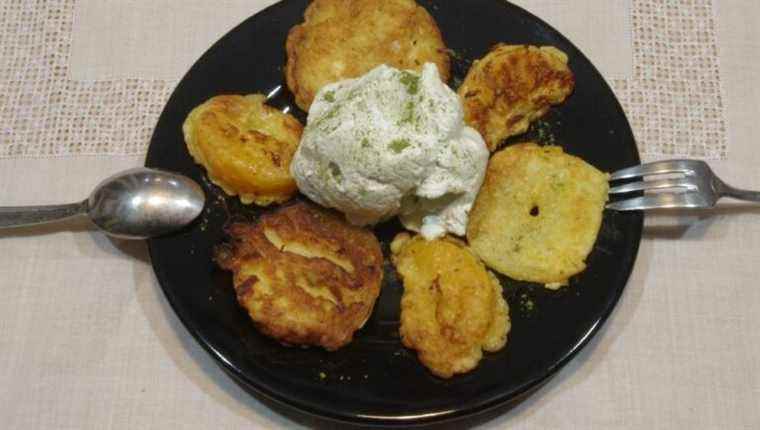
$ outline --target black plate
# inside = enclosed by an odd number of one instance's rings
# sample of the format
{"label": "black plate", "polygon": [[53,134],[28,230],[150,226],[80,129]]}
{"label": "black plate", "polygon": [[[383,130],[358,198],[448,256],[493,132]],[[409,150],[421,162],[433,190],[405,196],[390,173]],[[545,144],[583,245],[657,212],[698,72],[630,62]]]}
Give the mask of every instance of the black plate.
{"label": "black plate", "polygon": [[[475,371],[446,381],[433,377],[417,360],[414,353],[402,347],[398,337],[399,302],[402,289],[390,264],[386,262],[384,286],[372,317],[350,345],[332,354],[318,349],[286,348],[259,334],[235,301],[230,276],[214,267],[211,260],[211,247],[223,240],[222,227],[230,216],[253,219],[257,212],[225,197],[205,180],[202,169],[193,163],[185,148],[180,126],[191,109],[214,95],[229,93],[270,93],[283,84],[284,44],[288,30],[301,21],[307,0],[285,0],[249,18],[219,41],[195,64],[176,89],[159,119],[145,165],[181,172],[204,184],[210,199],[201,221],[178,235],[148,241],[156,276],[173,308],[193,336],[232,377],[251,392],[308,413],[342,421],[383,424],[405,424],[443,420],[476,413],[521,398],[569,361],[588,341],[611,312],[623,290],[633,266],[641,235],[643,215],[606,212],[600,236],[588,260],[588,269],[560,291],[551,292],[539,286],[504,279],[505,294],[510,305],[513,324],[506,349],[486,356]],[[480,57],[495,43],[554,45],[568,54],[577,82],[575,93],[528,134],[546,143],[558,144],[603,170],[610,171],[639,163],[638,152],[628,122],[614,95],[592,64],[563,36],[536,17],[502,0],[437,1],[420,1],[437,20],[448,46],[454,51],[453,87],[462,80],[471,60]],[[391,222],[375,229],[387,253],[387,244],[401,226]],[[270,100],[277,107],[293,106],[293,112],[303,120],[286,89]]]}

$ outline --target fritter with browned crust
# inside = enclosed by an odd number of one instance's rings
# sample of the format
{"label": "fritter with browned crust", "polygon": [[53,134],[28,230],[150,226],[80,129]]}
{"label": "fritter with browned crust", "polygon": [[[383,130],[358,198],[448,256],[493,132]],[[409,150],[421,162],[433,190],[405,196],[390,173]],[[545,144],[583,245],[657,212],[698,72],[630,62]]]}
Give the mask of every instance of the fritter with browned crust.
{"label": "fritter with browned crust", "polygon": [[288,86],[295,96],[296,104],[307,112],[318,91],[327,84],[345,79],[358,77],[383,64],[400,69],[409,69],[419,71],[427,61],[437,65],[441,79],[446,82],[449,76],[450,60],[439,29],[431,16],[413,0],[314,0],[305,11],[303,23],[295,26],[290,30],[286,43],[287,61],[285,72]]}
{"label": "fritter with browned crust", "polygon": [[608,175],[598,170],[578,157],[567,154],[558,146],[541,147],[532,142],[507,147],[492,157],[487,168],[486,177],[470,214],[467,237],[473,250],[491,268],[516,280],[542,283],[552,289],[567,284],[569,278],[585,269],[585,260],[593,247],[600,229],[605,204],[608,198]]}
{"label": "fritter with browned crust", "polygon": [[484,265],[461,241],[449,238],[426,241],[421,235],[411,238],[408,233],[402,233],[395,238],[391,246],[394,264],[403,281],[404,291],[401,303],[401,316],[400,335],[405,346],[417,350],[420,361],[436,375],[445,379],[474,369],[482,357],[482,351],[497,351],[505,346],[511,325],[508,306],[502,295],[502,287],[494,275],[487,271]]}
{"label": "fritter with browned crust", "polygon": [[303,127],[294,117],[264,104],[266,97],[259,94],[247,96],[227,95],[214,97],[196,108],[190,113],[183,126],[184,137],[189,151],[195,161],[206,168],[209,179],[230,195],[238,195],[244,204],[255,203],[262,206],[286,201],[295,194],[297,188],[289,170],[290,163],[300,141]]}
{"label": "fritter with browned crust", "polygon": [[307,203],[298,202],[261,217],[255,224],[237,223],[227,227],[232,242],[216,247],[215,260],[222,267],[233,272],[234,286],[240,305],[246,309],[258,329],[263,333],[285,344],[321,346],[328,350],[335,350],[349,343],[355,331],[362,327],[370,315],[380,291],[383,259],[379,243],[373,234],[368,230],[350,225],[338,214]]}
{"label": "fritter with browned crust", "polygon": [[551,106],[563,102],[574,89],[574,76],[567,64],[569,59],[562,51],[550,46],[541,47],[520,45],[497,45],[497,46],[484,57],[473,64],[458,92],[464,106],[466,123],[480,132],[491,151],[495,151],[506,138],[526,132],[531,122],[543,116]]}

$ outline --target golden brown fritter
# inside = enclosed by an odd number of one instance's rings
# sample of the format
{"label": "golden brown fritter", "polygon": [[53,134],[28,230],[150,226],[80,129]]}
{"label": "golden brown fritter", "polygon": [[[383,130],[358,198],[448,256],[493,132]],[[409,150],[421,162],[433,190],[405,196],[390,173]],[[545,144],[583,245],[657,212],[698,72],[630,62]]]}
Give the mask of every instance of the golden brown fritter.
{"label": "golden brown fritter", "polygon": [[507,147],[493,156],[488,165],[485,180],[470,214],[467,236],[471,247],[489,267],[514,279],[546,284],[551,289],[567,284],[568,278],[586,269],[585,260],[593,247],[601,225],[604,207],[608,197],[608,176],[577,157],[566,154],[557,146],[540,147],[532,142]]}
{"label": "golden brown fritter", "polygon": [[401,69],[411,69],[420,71],[425,62],[435,63],[444,82],[448,80],[450,67],[448,54],[440,32],[435,22],[425,9],[417,5],[414,0],[314,0],[305,11],[303,23],[295,26],[290,30],[286,45],[287,54],[286,75],[287,85],[294,94],[299,107],[307,112],[320,87],[344,79],[359,77],[382,64]]}
{"label": "golden brown fritter", "polygon": [[362,327],[370,315],[380,291],[383,258],[378,241],[370,231],[350,225],[335,213],[307,203],[298,202],[261,217],[255,224],[236,223],[227,228],[232,241],[215,249],[215,259],[220,266],[234,273],[234,286],[240,305],[246,309],[257,327],[261,332],[286,344],[321,346],[328,350],[335,350],[349,343],[355,331]]}
{"label": "golden brown fritter", "polygon": [[183,126],[184,137],[189,151],[195,161],[206,168],[209,179],[230,195],[238,195],[244,204],[254,203],[263,206],[288,200],[298,190],[289,170],[290,163],[300,141],[303,127],[294,117],[264,104],[266,97],[258,94],[249,96],[227,95],[214,97],[196,108],[190,113]]}
{"label": "golden brown fritter", "polygon": [[465,373],[475,368],[482,357],[482,351],[497,351],[505,346],[510,328],[509,309],[502,295],[502,288],[495,276],[486,270],[485,266],[461,241],[450,238],[427,241],[419,235],[411,239],[408,233],[402,233],[395,238],[391,246],[394,264],[403,281],[404,291],[401,303],[401,319],[400,332],[404,346],[417,350],[420,361],[436,375],[443,378],[449,378],[456,374]]}
{"label": "golden brown fritter", "polygon": [[506,138],[523,133],[527,130],[531,122],[543,116],[551,106],[563,102],[574,89],[574,77],[567,64],[569,58],[561,51],[552,47],[540,47],[520,45],[503,45],[498,45],[483,58],[473,64],[458,92],[464,106],[466,123],[480,132],[491,151],[495,151]]}

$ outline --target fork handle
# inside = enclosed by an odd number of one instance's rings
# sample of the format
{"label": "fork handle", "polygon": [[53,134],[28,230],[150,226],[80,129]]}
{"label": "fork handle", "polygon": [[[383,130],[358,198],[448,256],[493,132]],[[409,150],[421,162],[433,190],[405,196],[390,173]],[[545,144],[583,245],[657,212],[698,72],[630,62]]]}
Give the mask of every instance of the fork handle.
{"label": "fork handle", "polygon": [[744,190],[732,187],[724,184],[723,192],[723,196],[729,197],[740,200],[752,202],[760,202],[760,192],[754,191]]}

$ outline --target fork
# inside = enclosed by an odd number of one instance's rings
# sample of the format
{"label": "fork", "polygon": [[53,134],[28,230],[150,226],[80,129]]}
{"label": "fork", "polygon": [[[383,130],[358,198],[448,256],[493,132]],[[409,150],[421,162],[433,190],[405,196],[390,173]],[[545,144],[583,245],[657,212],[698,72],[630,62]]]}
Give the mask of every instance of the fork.
{"label": "fork", "polygon": [[639,178],[640,181],[627,183],[610,188],[609,195],[616,195],[639,191],[651,192],[644,195],[610,203],[606,208],[621,211],[630,211],[669,208],[712,208],[721,197],[728,197],[745,201],[760,202],[760,192],[739,189],[729,186],[718,177],[704,161],[694,160],[669,160],[644,164],[619,170],[611,174],[610,181],[615,181]]}

